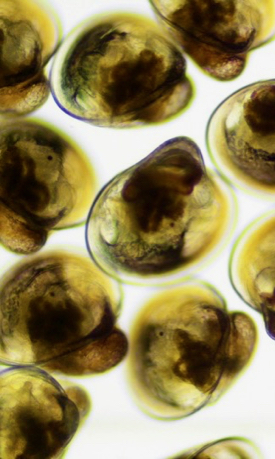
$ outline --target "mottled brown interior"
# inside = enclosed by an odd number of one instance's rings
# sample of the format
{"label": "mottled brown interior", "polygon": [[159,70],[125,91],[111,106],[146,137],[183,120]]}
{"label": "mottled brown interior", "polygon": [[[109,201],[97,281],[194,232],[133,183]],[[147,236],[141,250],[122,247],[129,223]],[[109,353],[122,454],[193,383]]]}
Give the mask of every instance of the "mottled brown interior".
{"label": "mottled brown interior", "polygon": [[41,51],[42,44],[39,35],[29,20],[13,21],[6,17],[0,16],[0,87],[15,85],[31,78],[39,72],[42,64]]}
{"label": "mottled brown interior", "polygon": [[127,340],[123,332],[115,328],[116,314],[116,305],[111,286],[105,279],[104,275],[98,272],[89,260],[64,253],[58,252],[50,255],[37,257],[16,267],[7,274],[0,288],[0,320],[2,329],[0,359],[9,363],[42,364],[50,368],[54,367],[65,373],[82,374],[104,371],[120,362],[127,352]]}
{"label": "mottled brown interior", "polygon": [[125,183],[122,190],[122,197],[127,203],[131,203],[133,213],[136,218],[141,230],[145,232],[154,232],[160,229],[163,219],[167,218],[171,220],[171,226],[173,226],[173,221],[182,217],[185,205],[183,197],[190,195],[195,187],[201,180],[203,173],[202,165],[191,155],[182,156],[181,150],[170,148],[169,155],[163,155],[156,163],[146,162],[135,169],[132,175]]}
{"label": "mottled brown interior", "polygon": [[[260,135],[269,135],[275,133],[275,85],[268,85],[261,87],[257,90],[253,91],[248,101],[244,105],[244,118],[251,130],[256,133]],[[273,154],[273,160],[275,160],[275,154]]]}
{"label": "mottled brown interior", "polygon": [[47,234],[52,228],[75,223],[79,223],[79,217],[87,212],[91,202],[94,185],[94,179],[91,168],[86,163],[85,156],[57,132],[50,127],[31,122],[19,121],[17,122],[3,124],[0,131],[0,210],[1,217],[0,228],[0,239],[4,245],[15,252],[28,253],[39,250],[46,241]]}
{"label": "mottled brown interior", "polygon": [[185,75],[185,60],[177,44],[152,22],[138,15],[121,14],[108,17],[104,20],[91,22],[90,26],[83,30],[79,29],[79,35],[68,50],[62,56],[62,47],[58,55],[56,66],[61,72],[61,77],[54,68],[52,79],[52,87],[57,100],[67,113],[80,118],[102,126],[125,126],[142,122],[159,121],[176,113],[186,105],[191,95],[191,86]]}
{"label": "mottled brown interior", "polygon": [[258,3],[253,0],[248,1],[244,3],[238,0],[183,0],[176,2],[164,0],[151,0],[156,11],[172,33],[182,45],[185,52],[191,56],[202,69],[215,78],[222,80],[229,80],[238,76],[244,68],[247,52],[262,42],[267,41],[271,34],[274,34],[274,25],[275,21],[274,6],[269,0]]}
{"label": "mottled brown interior", "polygon": [[110,273],[120,275],[130,273],[146,276],[168,272],[190,265],[217,242],[225,221],[227,204],[221,191],[206,171],[201,153],[197,145],[190,138],[179,137],[167,141],[138,163],[114,177],[98,196],[92,208],[87,225],[87,230],[89,247],[97,262]]}
{"label": "mottled brown interior", "polygon": [[67,396],[57,382],[46,373],[34,368],[15,368],[0,374],[1,402],[1,419],[0,428],[1,440],[0,451],[2,459],[51,459],[60,455],[76,431],[79,421],[79,415],[77,407]]}
{"label": "mottled brown interior", "polygon": [[189,415],[218,399],[228,388],[250,360],[256,341],[256,329],[250,317],[242,313],[227,313],[223,300],[207,286],[198,285],[194,283],[180,288],[172,288],[152,298],[140,312],[134,325],[130,347],[130,380],[137,402],[147,413],[160,418],[181,418]]}
{"label": "mottled brown interior", "polygon": [[275,107],[275,92],[274,80],[259,81],[240,89],[225,99],[216,109],[211,117],[208,129],[208,138],[209,148],[215,162],[223,174],[235,184],[249,191],[254,190],[269,195],[274,192],[275,178],[275,156],[274,149],[275,127],[274,121]]}

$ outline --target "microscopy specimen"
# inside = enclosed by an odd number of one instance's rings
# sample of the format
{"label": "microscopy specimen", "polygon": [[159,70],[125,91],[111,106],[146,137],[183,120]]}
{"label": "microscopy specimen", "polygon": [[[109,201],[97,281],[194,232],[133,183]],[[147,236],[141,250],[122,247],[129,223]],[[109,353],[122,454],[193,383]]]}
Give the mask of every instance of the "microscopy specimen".
{"label": "microscopy specimen", "polygon": [[275,32],[275,6],[273,0],[264,0],[260,1],[254,0],[150,0],[155,11],[163,23],[172,33],[182,45],[184,49],[204,71],[213,77],[222,80],[229,80],[238,76],[244,68],[247,53],[252,49],[267,41]]}
{"label": "microscopy specimen", "polygon": [[239,90],[231,95],[217,107],[210,119],[207,131],[208,148],[213,160],[221,172],[225,175],[235,184],[246,190],[261,192],[267,195],[275,192],[275,154],[274,150],[275,134],[275,79],[255,83]]}
{"label": "microscopy specimen", "polygon": [[69,374],[86,374],[104,371],[119,363],[125,355],[127,350],[127,340],[124,334],[115,327],[119,304],[118,292],[115,291],[111,282],[88,258],[66,252],[59,251],[46,253],[26,260],[14,266],[3,278],[0,285],[0,323],[1,327],[0,346],[0,361],[6,364],[39,364],[47,368]]}
{"label": "microscopy specimen", "polygon": [[232,215],[229,209],[230,205],[224,189],[206,171],[200,150],[193,141],[185,137],[178,137],[165,142],[144,159],[115,177],[100,192],[92,207],[87,223],[87,244],[91,254],[100,267],[110,275],[129,281],[166,273],[190,266],[216,246],[232,223]]}
{"label": "microscopy specimen", "polygon": [[210,403],[216,401],[248,363],[254,348],[256,339],[256,330],[253,322],[248,316],[240,312],[227,313],[225,302],[210,286],[195,282],[191,282],[179,288],[170,288],[150,299],[135,320],[130,341],[129,380],[137,404],[149,415],[162,419],[174,419],[188,416]]}
{"label": "microscopy specimen", "polygon": [[177,113],[188,104],[192,92],[190,83],[185,75],[186,63],[179,46],[152,21],[142,16],[126,14],[115,14],[108,16],[93,18],[79,27],[65,39],[56,56],[51,75],[51,84],[53,95],[60,108],[70,115],[100,126],[120,127],[148,122],[157,122]]}
{"label": "microscopy specimen", "polygon": [[262,459],[261,453],[255,445],[250,441],[243,438],[235,437],[230,438],[226,438],[217,440],[206,444],[202,446],[196,447],[179,455],[171,457],[170,459]]}
{"label": "microscopy specimen", "polygon": [[59,38],[59,32],[58,27],[52,13],[43,6],[37,2],[32,0],[1,0],[0,11],[0,115],[11,116],[16,116],[32,112],[45,102],[49,94],[49,84],[43,73],[43,69],[56,48]]}
{"label": "microscopy specimen", "polygon": [[2,124],[0,129],[0,241],[6,248],[21,253],[30,253],[38,250],[45,244],[49,230],[67,227],[80,223],[85,219],[93,198],[95,189],[95,179],[93,171],[82,151],[61,133],[48,126],[32,121],[14,121],[16,122]]}
{"label": "microscopy specimen", "polygon": [[83,388],[79,386],[67,381],[68,380],[62,381],[59,377],[59,382],[62,386],[67,396],[76,406],[78,410],[79,414],[79,418],[80,424],[82,423],[90,412],[92,407],[92,404],[90,396],[87,391]]}
{"label": "microscopy specimen", "polygon": [[267,333],[273,339],[275,339],[275,216],[273,212],[254,221],[243,233],[236,243],[231,256],[230,271],[231,279],[234,287],[244,301],[258,311],[262,313],[265,323]]}
{"label": "microscopy specimen", "polygon": [[57,381],[45,372],[34,367],[16,367],[0,372],[0,434],[1,438],[0,447],[0,453],[1,459],[56,459],[61,457],[66,447],[78,428],[80,415],[77,407]]}

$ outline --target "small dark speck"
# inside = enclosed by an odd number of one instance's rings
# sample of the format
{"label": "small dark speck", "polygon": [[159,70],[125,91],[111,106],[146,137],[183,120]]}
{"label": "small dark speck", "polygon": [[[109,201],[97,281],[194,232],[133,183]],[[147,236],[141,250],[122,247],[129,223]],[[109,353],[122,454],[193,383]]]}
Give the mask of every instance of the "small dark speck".
{"label": "small dark speck", "polygon": [[48,160],[52,160],[54,158],[52,156],[48,156],[47,158]]}

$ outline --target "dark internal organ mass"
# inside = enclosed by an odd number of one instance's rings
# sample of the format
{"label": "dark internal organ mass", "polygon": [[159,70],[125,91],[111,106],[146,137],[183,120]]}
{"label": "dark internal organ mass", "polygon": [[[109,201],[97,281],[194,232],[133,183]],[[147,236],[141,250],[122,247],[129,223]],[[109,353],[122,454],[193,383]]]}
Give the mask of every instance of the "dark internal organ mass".
{"label": "dark internal organ mass", "polygon": [[[275,85],[261,85],[259,89],[255,89],[249,96],[243,105],[243,130],[240,129],[240,134],[237,132],[227,134],[227,143],[232,153],[231,158],[238,167],[248,175],[260,182],[272,185],[275,185],[275,151],[273,141],[275,134],[275,124],[273,114],[275,114]],[[267,136],[273,136],[269,151],[265,149],[266,141]],[[248,141],[242,140],[241,134],[246,130]],[[253,144],[257,144],[257,148],[253,147]],[[260,148],[262,139],[263,148]]]}
{"label": "dark internal organ mass", "polygon": [[95,24],[91,23],[90,27],[80,31],[77,37],[67,53],[63,50],[66,46],[60,48],[53,71],[52,86],[54,95],[61,107],[74,116],[86,119],[98,125],[122,126],[139,122],[152,121],[159,121],[177,112],[187,104],[191,94],[191,87],[185,76],[185,61],[179,48],[157,28],[155,24],[139,16],[116,15],[107,20]]}
{"label": "dark internal organ mass", "polygon": [[28,113],[34,110],[44,103],[49,93],[49,89],[47,81],[43,73],[43,68],[50,56],[53,52],[57,43],[57,28],[51,17],[32,0],[16,0],[12,2],[4,0],[1,2],[0,21],[0,114],[7,115],[18,115]]}
{"label": "dark internal organ mass", "polygon": [[248,99],[244,104],[244,118],[249,127],[255,134],[262,135],[266,135],[275,134],[275,84],[262,84],[254,90]]}
{"label": "dark internal organ mass", "polygon": [[88,209],[93,195],[94,181],[92,171],[82,153],[69,143],[59,134],[54,132],[51,128],[31,122],[17,122],[3,125],[0,131],[0,241],[8,248],[16,252],[25,253],[33,252],[41,248],[46,241],[48,231],[56,227],[69,226],[74,223],[78,223]]}
{"label": "dark internal organ mass", "polygon": [[164,417],[181,417],[189,415],[201,408],[208,403],[217,399],[232,382],[249,360],[255,343],[256,331],[253,323],[249,317],[241,313],[228,314],[220,298],[216,297],[205,288],[197,286],[193,288],[184,287],[156,297],[143,309],[136,323],[133,336],[131,360],[133,384],[139,402],[144,409],[155,416]]}
{"label": "dark internal organ mass", "polygon": [[183,197],[189,195],[193,192],[194,186],[199,183],[203,175],[203,166],[198,160],[190,155],[183,158],[181,149],[169,149],[169,155],[165,155],[157,161],[150,161],[146,162],[136,169],[134,171],[132,175],[126,182],[122,190],[122,197],[126,202],[131,204],[137,223],[142,231],[147,232],[154,232],[159,230],[162,224],[164,219],[168,219],[172,222],[182,217],[184,212],[184,201]]}
{"label": "dark internal organ mass", "polygon": [[214,77],[223,80],[231,79],[239,75],[245,64],[246,54],[250,49],[267,40],[274,31],[275,20],[274,7],[269,0],[263,2],[259,5],[253,0],[244,3],[239,0],[182,0],[176,4],[162,0],[151,0],[158,13],[167,22],[187,53],[207,72]]}
{"label": "dark internal organ mass", "polygon": [[221,104],[217,108],[211,117],[208,129],[208,139],[209,147],[215,161],[222,172],[238,184],[249,189],[254,189],[269,193],[274,192],[275,180],[275,151],[274,147],[275,135],[275,125],[274,121],[275,107],[275,80],[267,80],[247,86],[232,94]]}
{"label": "dark internal organ mass", "polygon": [[267,332],[272,339],[275,339],[275,265],[274,261],[275,257],[275,247],[274,243],[275,231],[275,222],[273,214],[264,219],[256,221],[252,227],[250,232],[245,232],[240,239],[238,245],[239,249],[233,255],[231,267],[231,276],[235,287],[246,302],[263,314],[264,319]]}
{"label": "dark internal organ mass", "polygon": [[222,459],[226,457],[226,459],[259,459],[261,458],[260,454],[255,446],[249,441],[245,439],[230,437],[232,438],[226,438],[214,441],[205,445],[201,445],[179,455],[175,456],[174,455],[172,459]]}
{"label": "dark internal organ mass", "polygon": [[111,286],[102,274],[87,260],[64,253],[58,253],[45,256],[38,257],[15,268],[6,276],[1,286],[0,296],[1,318],[1,360],[10,363],[30,364],[35,363],[70,374],[81,374],[104,371],[119,363],[127,351],[127,340],[123,332],[115,328],[116,314],[116,306]]}
{"label": "dark internal organ mass", "polygon": [[15,367],[11,370],[7,370],[0,373],[1,404],[0,411],[0,432],[1,436],[0,453],[2,459],[19,459],[28,458],[54,459],[60,456],[77,430],[80,415],[77,407],[58,383],[46,373],[33,367],[19,368]]}
{"label": "dark internal organ mass", "polygon": [[115,177],[99,196],[92,209],[87,225],[88,241],[92,254],[98,263],[110,272],[127,273],[135,273],[143,275],[167,272],[189,264],[211,248],[218,240],[218,232],[223,227],[225,202],[217,187],[207,175],[201,154],[195,143],[188,138],[180,137],[166,142],[139,163]]}

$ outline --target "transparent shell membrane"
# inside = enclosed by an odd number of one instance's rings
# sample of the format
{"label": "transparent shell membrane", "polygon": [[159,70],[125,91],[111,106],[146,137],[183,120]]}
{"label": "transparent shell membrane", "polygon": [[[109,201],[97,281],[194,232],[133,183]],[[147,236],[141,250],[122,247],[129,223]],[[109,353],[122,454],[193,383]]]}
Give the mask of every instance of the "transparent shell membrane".
{"label": "transparent shell membrane", "polygon": [[48,373],[33,367],[16,367],[11,369],[0,372],[0,433],[1,437],[0,454],[2,459],[27,458],[55,459],[63,457],[64,450],[76,432],[81,415],[76,404],[70,398],[63,388]]}
{"label": "transparent shell membrane", "polygon": [[133,395],[141,409],[151,416],[163,419],[172,419],[181,418],[192,414],[208,404],[217,400],[232,383],[249,361],[255,345],[256,333],[254,324],[248,316],[239,312],[228,313],[223,299],[208,285],[192,282],[180,288],[171,288],[152,298],[141,311],[135,321],[131,335],[129,363],[129,382],[133,390]]}
{"label": "transparent shell membrane", "polygon": [[191,96],[191,86],[185,75],[186,64],[181,50],[176,43],[163,32],[155,23],[144,17],[136,15],[116,14],[88,21],[68,36],[58,51],[54,63],[51,75],[51,86],[53,95],[60,108],[70,115],[100,126],[120,127],[148,122],[155,122],[163,120],[177,113],[186,106]]}
{"label": "transparent shell membrane", "polygon": [[153,7],[162,22],[183,47],[185,52],[209,75],[220,80],[229,80],[238,76],[244,68],[247,54],[250,50],[267,41],[275,33],[275,6],[273,0],[264,0],[260,2],[256,0],[249,0],[244,2],[240,0],[150,0]]}
{"label": "transparent shell membrane", "polygon": [[262,459],[262,455],[256,446],[251,442],[243,438],[233,437],[231,438],[220,439],[192,449],[181,454],[176,456],[171,457],[170,459]]}
{"label": "transparent shell membrane", "polygon": [[256,220],[244,231],[236,243],[231,257],[230,270],[231,279],[234,287],[241,297],[246,302],[255,309],[262,313],[265,323],[267,333],[273,339],[275,339],[275,242],[275,217],[274,212]]}
{"label": "transparent shell membrane", "polygon": [[275,79],[258,82],[241,89],[227,98],[214,112],[209,122],[207,135],[208,147],[213,160],[222,174],[226,176],[232,183],[246,191],[261,193],[263,197],[273,197],[275,192],[275,166],[274,158],[275,124],[274,120],[275,110]]}
{"label": "transparent shell membrane", "polygon": [[56,48],[59,38],[60,31],[52,14],[41,6],[36,2],[31,0],[1,0],[0,11],[0,115],[9,116],[23,115],[31,112],[37,109],[45,102],[49,94],[49,85],[47,80],[43,73],[43,69]]}
{"label": "transparent shell membrane", "polygon": [[222,182],[206,172],[200,151],[193,141],[184,137],[179,137],[167,141],[138,163],[115,177],[101,190],[92,207],[87,222],[86,232],[88,249],[96,263],[111,276],[129,283],[147,283],[170,282],[188,276],[194,267],[198,268],[198,261],[206,261],[215,248],[217,249],[230,233],[234,224],[234,199]]}
{"label": "transparent shell membrane", "polygon": [[0,289],[0,361],[6,364],[39,364],[48,369],[71,375],[81,375],[102,372],[118,364],[127,353],[127,338],[116,326],[120,298],[117,297],[118,290],[114,290],[111,281],[91,263],[90,259],[61,251],[35,256],[16,265],[2,278]]}
{"label": "transparent shell membrane", "polygon": [[71,141],[49,126],[30,121],[17,121],[3,124],[0,129],[0,241],[6,248],[19,253],[30,253],[39,250],[45,243],[50,230],[67,227],[80,223],[85,219],[95,193],[96,182],[93,170],[81,150],[76,147]]}

